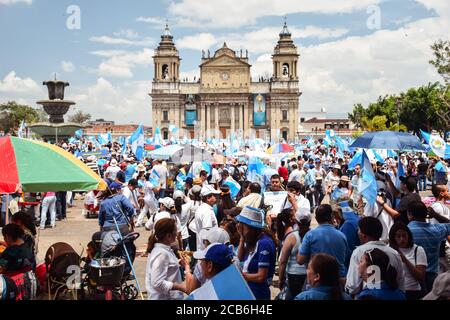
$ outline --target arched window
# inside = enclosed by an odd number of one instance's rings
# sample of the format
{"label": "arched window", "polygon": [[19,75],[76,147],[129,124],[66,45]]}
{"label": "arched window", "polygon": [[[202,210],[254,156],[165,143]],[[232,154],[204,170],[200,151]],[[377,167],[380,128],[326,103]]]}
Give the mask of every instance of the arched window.
{"label": "arched window", "polygon": [[162,66],[162,78],[164,79],[168,79],[169,75],[169,68],[167,64],[166,64]]}
{"label": "arched window", "polygon": [[282,67],[282,75],[285,76],[289,76],[290,74],[289,65],[288,63],[284,63]]}

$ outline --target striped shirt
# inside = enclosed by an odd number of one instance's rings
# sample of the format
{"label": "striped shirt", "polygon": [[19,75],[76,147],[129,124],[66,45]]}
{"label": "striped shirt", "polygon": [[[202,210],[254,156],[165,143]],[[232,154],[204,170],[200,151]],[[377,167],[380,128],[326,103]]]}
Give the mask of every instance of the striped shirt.
{"label": "striped shirt", "polygon": [[450,224],[430,224],[425,222],[411,221],[408,226],[412,233],[414,242],[417,245],[423,247],[426,253],[427,258],[428,262],[428,266],[426,271],[432,273],[438,273],[438,266],[440,245],[442,241],[446,240],[446,237],[450,235]]}

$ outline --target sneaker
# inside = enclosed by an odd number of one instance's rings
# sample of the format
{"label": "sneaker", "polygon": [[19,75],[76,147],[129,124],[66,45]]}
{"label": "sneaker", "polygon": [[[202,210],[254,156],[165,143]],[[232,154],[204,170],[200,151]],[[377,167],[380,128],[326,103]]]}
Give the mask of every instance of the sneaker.
{"label": "sneaker", "polygon": [[39,230],[45,230],[45,227],[39,227]]}
{"label": "sneaker", "polygon": [[56,227],[56,225],[51,225],[51,227],[52,229]]}

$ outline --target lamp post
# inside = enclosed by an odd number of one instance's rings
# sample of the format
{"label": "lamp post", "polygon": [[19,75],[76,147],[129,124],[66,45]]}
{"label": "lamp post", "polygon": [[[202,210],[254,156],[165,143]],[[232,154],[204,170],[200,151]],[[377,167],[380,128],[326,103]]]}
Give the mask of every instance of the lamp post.
{"label": "lamp post", "polygon": [[399,120],[401,104],[401,99],[400,97],[396,97],[396,101],[397,117],[397,131],[401,131],[399,129]]}

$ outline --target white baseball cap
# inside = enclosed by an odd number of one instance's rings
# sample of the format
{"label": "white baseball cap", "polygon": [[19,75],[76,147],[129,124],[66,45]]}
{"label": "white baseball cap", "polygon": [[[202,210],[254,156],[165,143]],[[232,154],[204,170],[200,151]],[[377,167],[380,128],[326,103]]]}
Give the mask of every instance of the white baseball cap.
{"label": "white baseball cap", "polygon": [[164,205],[167,209],[171,209],[175,207],[175,204],[173,199],[168,197],[161,199],[159,199],[159,203]]}
{"label": "white baseball cap", "polygon": [[173,195],[173,199],[181,198],[185,198],[185,197],[184,193],[180,190],[175,190],[177,191],[174,191]]}
{"label": "white baseball cap", "polygon": [[216,195],[221,194],[221,191],[216,190],[213,186],[209,185],[206,185],[202,187],[201,192],[201,196],[204,197],[212,194]]}
{"label": "white baseball cap", "polygon": [[206,240],[210,243],[218,243],[225,244],[230,242],[230,238],[228,232],[225,230],[219,227],[215,227],[213,228],[208,230],[204,229],[201,230],[199,234],[201,241]]}

